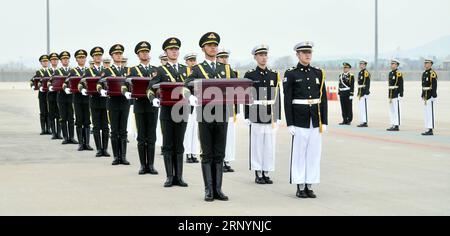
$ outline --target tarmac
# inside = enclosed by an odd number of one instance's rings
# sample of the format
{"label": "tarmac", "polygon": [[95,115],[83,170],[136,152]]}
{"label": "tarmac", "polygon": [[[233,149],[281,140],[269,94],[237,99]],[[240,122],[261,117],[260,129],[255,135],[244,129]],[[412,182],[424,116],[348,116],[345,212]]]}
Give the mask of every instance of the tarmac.
{"label": "tarmac", "polygon": [[[369,106],[369,128],[364,129],[356,128],[359,118],[357,103],[354,104],[355,119],[351,127],[340,127],[340,107],[338,102],[329,102],[329,129],[324,136],[321,184],[313,187],[319,198],[302,200],[295,197],[296,187],[288,184],[291,138],[284,124],[278,130],[276,157],[276,170],[271,176],[276,184],[263,186],[254,184],[254,173],[249,171],[248,144],[248,128],[242,119],[238,120],[237,135],[237,159],[232,165],[236,172],[225,174],[223,190],[230,198],[230,202],[219,202],[207,203],[203,201],[204,190],[200,164],[185,164],[184,180],[190,184],[188,188],[163,188],[165,173],[162,157],[157,155],[156,166],[159,176],[138,176],[139,165],[136,143],[131,134],[128,157],[132,166],[111,166],[112,158],[95,158],[95,152],[77,152],[77,145],[62,146],[60,141],[52,141],[49,136],[40,136],[37,93],[29,90],[26,83],[0,83],[0,215],[162,215],[166,216],[181,215],[191,216],[226,215],[238,216],[321,215],[450,215],[450,82],[440,82],[436,107],[436,135],[432,137],[422,137],[423,128],[423,103],[420,99],[420,82],[406,82],[402,111],[403,120],[400,133],[389,133],[384,130],[389,127],[387,91],[386,82],[373,82]],[[329,82],[333,87],[336,82]]]}

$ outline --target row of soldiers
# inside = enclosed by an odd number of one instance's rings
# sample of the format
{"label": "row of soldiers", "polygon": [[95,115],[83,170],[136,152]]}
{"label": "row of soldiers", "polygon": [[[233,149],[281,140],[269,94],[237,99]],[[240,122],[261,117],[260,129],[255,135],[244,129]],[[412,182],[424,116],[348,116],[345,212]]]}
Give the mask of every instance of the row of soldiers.
{"label": "row of soldiers", "polygon": [[[223,173],[234,171],[228,163],[234,159],[234,125],[239,108],[234,105],[203,105],[188,83],[201,79],[235,79],[241,77],[228,63],[229,52],[218,49],[221,39],[216,32],[208,32],[201,37],[199,45],[204,54],[205,61],[195,65],[195,55],[185,58],[188,66],[183,65],[178,62],[181,41],[177,38],[171,37],[162,44],[165,56],[159,58],[165,63],[158,67],[150,65],[151,44],[145,41],[138,43],[134,50],[141,64],[131,68],[123,66],[123,55],[125,48],[119,44],[112,46],[109,51],[113,65],[101,66],[104,50],[100,47],[93,48],[90,53],[94,64],[88,68],[84,67],[88,53],[84,50],[78,50],[75,54],[78,67],[69,69],[70,52],[40,57],[42,69],[38,71],[36,77],[51,77],[47,95],[41,90],[39,94],[42,116],[45,95],[51,115],[48,119],[61,128],[56,128],[50,124],[54,139],[59,139],[58,130],[62,129],[64,144],[79,144],[78,150],[93,150],[89,145],[90,119],[92,117],[94,138],[98,151],[96,156],[110,156],[107,151],[109,138],[112,144],[113,156],[113,165],[129,165],[127,158],[127,122],[132,100],[136,120],[138,151],[141,164],[139,174],[158,174],[154,167],[155,145],[157,133],[156,129],[159,118],[163,138],[162,151],[167,177],[164,187],[180,186],[185,188],[189,185],[183,180],[183,156],[185,152],[186,141],[193,143],[198,134],[201,148],[201,164],[205,190],[205,201],[228,201],[228,196],[222,192]],[[322,148],[322,133],[326,131],[328,122],[328,111],[324,70],[311,66],[314,43],[307,41],[295,45],[294,50],[299,60],[299,64],[286,71],[283,80],[278,72],[268,68],[269,47],[265,45],[258,45],[251,51],[258,67],[247,72],[243,77],[253,81],[253,103],[244,106],[244,116],[250,130],[250,169],[255,171],[255,183],[260,184],[274,184],[268,173],[275,171],[275,152],[277,127],[281,124],[281,86],[284,90],[284,103],[286,120],[292,139],[290,158],[290,183],[297,186],[297,198],[317,198],[311,185],[320,183],[320,164]],[[122,96],[114,97],[108,95],[107,80],[116,77],[151,78],[147,91],[147,97],[132,99],[129,81],[122,86]],[[63,91],[55,92],[52,86],[52,80],[55,75],[61,76],[102,77],[97,86],[98,94],[88,96],[86,88],[86,79],[82,79],[78,89],[81,93],[71,94],[66,81]],[[154,86],[165,82],[181,82],[185,84],[183,95],[190,105],[162,106]],[[190,120],[194,123],[191,128],[196,131],[189,135],[185,135]],[[74,122],[76,127],[78,142],[74,140]],[[48,68],[48,60],[51,60],[52,68]],[[59,59],[63,67],[57,68]],[[184,119],[175,119],[174,114]],[[73,120],[74,106],[76,121]],[[206,119],[209,114],[213,119]],[[44,134],[48,130],[44,127]]]}
{"label": "row of soldiers", "polygon": [[[421,100],[424,101],[424,113],[425,127],[426,131],[421,134],[424,136],[434,136],[435,121],[434,104],[437,98],[437,81],[438,77],[436,72],[433,68],[434,61],[431,59],[424,59],[424,65],[425,71],[423,72],[421,80]],[[391,126],[386,131],[396,132],[400,131],[401,119],[401,100],[404,95],[404,80],[403,73],[399,71],[400,61],[396,59],[391,59],[391,70],[388,76],[388,89],[389,111]],[[352,66],[346,62],[343,65],[343,73],[339,75],[339,92],[341,107],[343,122],[339,125],[351,125],[353,118],[353,103],[355,92],[355,75],[350,72]],[[371,76],[367,69],[368,60],[361,60],[359,64],[361,69],[358,75],[357,86],[357,97],[359,101],[360,118],[361,124],[357,127],[364,128],[368,127],[368,100],[371,93],[370,90]]]}

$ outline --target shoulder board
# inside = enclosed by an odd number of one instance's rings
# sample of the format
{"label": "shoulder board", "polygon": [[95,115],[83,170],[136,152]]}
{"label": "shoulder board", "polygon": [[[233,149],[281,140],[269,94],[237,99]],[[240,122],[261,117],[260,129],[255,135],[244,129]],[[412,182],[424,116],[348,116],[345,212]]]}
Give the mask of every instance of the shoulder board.
{"label": "shoulder board", "polygon": [[397,74],[397,77],[402,77],[402,73],[401,72],[397,72],[396,76]]}
{"label": "shoulder board", "polygon": [[250,73],[255,71],[255,69],[251,69],[246,72],[246,73]]}
{"label": "shoulder board", "polygon": [[370,75],[368,71],[365,71],[364,74],[365,77],[369,77],[369,75]]}
{"label": "shoulder board", "polygon": [[431,78],[433,79],[437,78],[437,76],[436,72],[432,70],[431,73]]}
{"label": "shoulder board", "polygon": [[279,72],[275,70],[269,68],[269,72],[270,71],[276,74]]}
{"label": "shoulder board", "polygon": [[288,70],[288,71],[292,71],[296,69],[298,67],[295,66],[289,69]]}

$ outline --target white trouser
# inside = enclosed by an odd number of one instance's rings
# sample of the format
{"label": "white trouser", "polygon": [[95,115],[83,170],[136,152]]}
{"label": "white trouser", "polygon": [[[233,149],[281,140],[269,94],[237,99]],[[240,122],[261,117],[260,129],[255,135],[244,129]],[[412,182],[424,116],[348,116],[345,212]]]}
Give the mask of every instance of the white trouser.
{"label": "white trouser", "polygon": [[320,183],[320,168],[322,149],[322,136],[319,128],[313,128],[312,123],[311,124],[311,128],[308,129],[296,127],[295,130],[295,134],[293,137],[291,149],[290,168],[290,184],[316,184]]}
{"label": "white trouser", "polygon": [[361,97],[359,101],[360,121],[362,123],[368,123],[368,100],[369,96],[365,95],[366,96]]}
{"label": "white trouser", "polygon": [[127,127],[128,137],[131,137],[136,140],[137,138],[136,125],[135,116],[133,111],[134,109],[134,105],[131,105],[127,123]]}
{"label": "white trouser", "polygon": [[189,119],[187,123],[187,126],[184,141],[185,154],[188,155],[199,155],[200,153],[199,141],[198,128],[198,123],[196,119],[196,113],[195,108],[193,114],[189,114]]}
{"label": "white trouser", "polygon": [[262,124],[252,123],[250,129],[250,169],[254,171],[266,171],[271,172],[275,171],[275,157],[276,135],[276,129],[273,128],[272,124]]}
{"label": "white trouser", "polygon": [[425,107],[424,105],[425,119],[425,128],[428,129],[434,129],[435,127],[435,122],[434,117],[435,119],[435,113],[434,108],[435,102],[430,99],[430,100],[427,101]]}
{"label": "white trouser", "polygon": [[396,99],[392,99],[392,101],[389,106],[390,106],[390,121],[391,125],[396,126],[400,126],[401,122],[401,109],[400,102],[398,98],[394,98]]}
{"label": "white trouser", "polygon": [[161,114],[160,115],[160,111],[159,110],[159,114],[157,122],[156,133],[156,141],[155,145],[161,147],[162,147],[163,143],[163,139],[161,127],[161,123],[159,118]]}
{"label": "white trouser", "polygon": [[230,162],[235,161],[236,151],[236,143],[235,135],[236,137],[235,127],[236,129],[235,125],[234,118],[230,118],[228,123],[227,136],[227,140],[225,153],[225,157],[224,161],[226,162]]}

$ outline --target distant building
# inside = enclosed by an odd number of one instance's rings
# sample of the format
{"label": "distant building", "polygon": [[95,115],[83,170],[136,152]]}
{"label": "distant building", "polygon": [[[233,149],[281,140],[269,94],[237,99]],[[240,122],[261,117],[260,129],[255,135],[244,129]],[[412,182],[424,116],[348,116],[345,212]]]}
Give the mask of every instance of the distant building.
{"label": "distant building", "polygon": [[443,61],[443,70],[448,70],[446,71],[450,70],[450,60],[445,60],[447,61]]}

